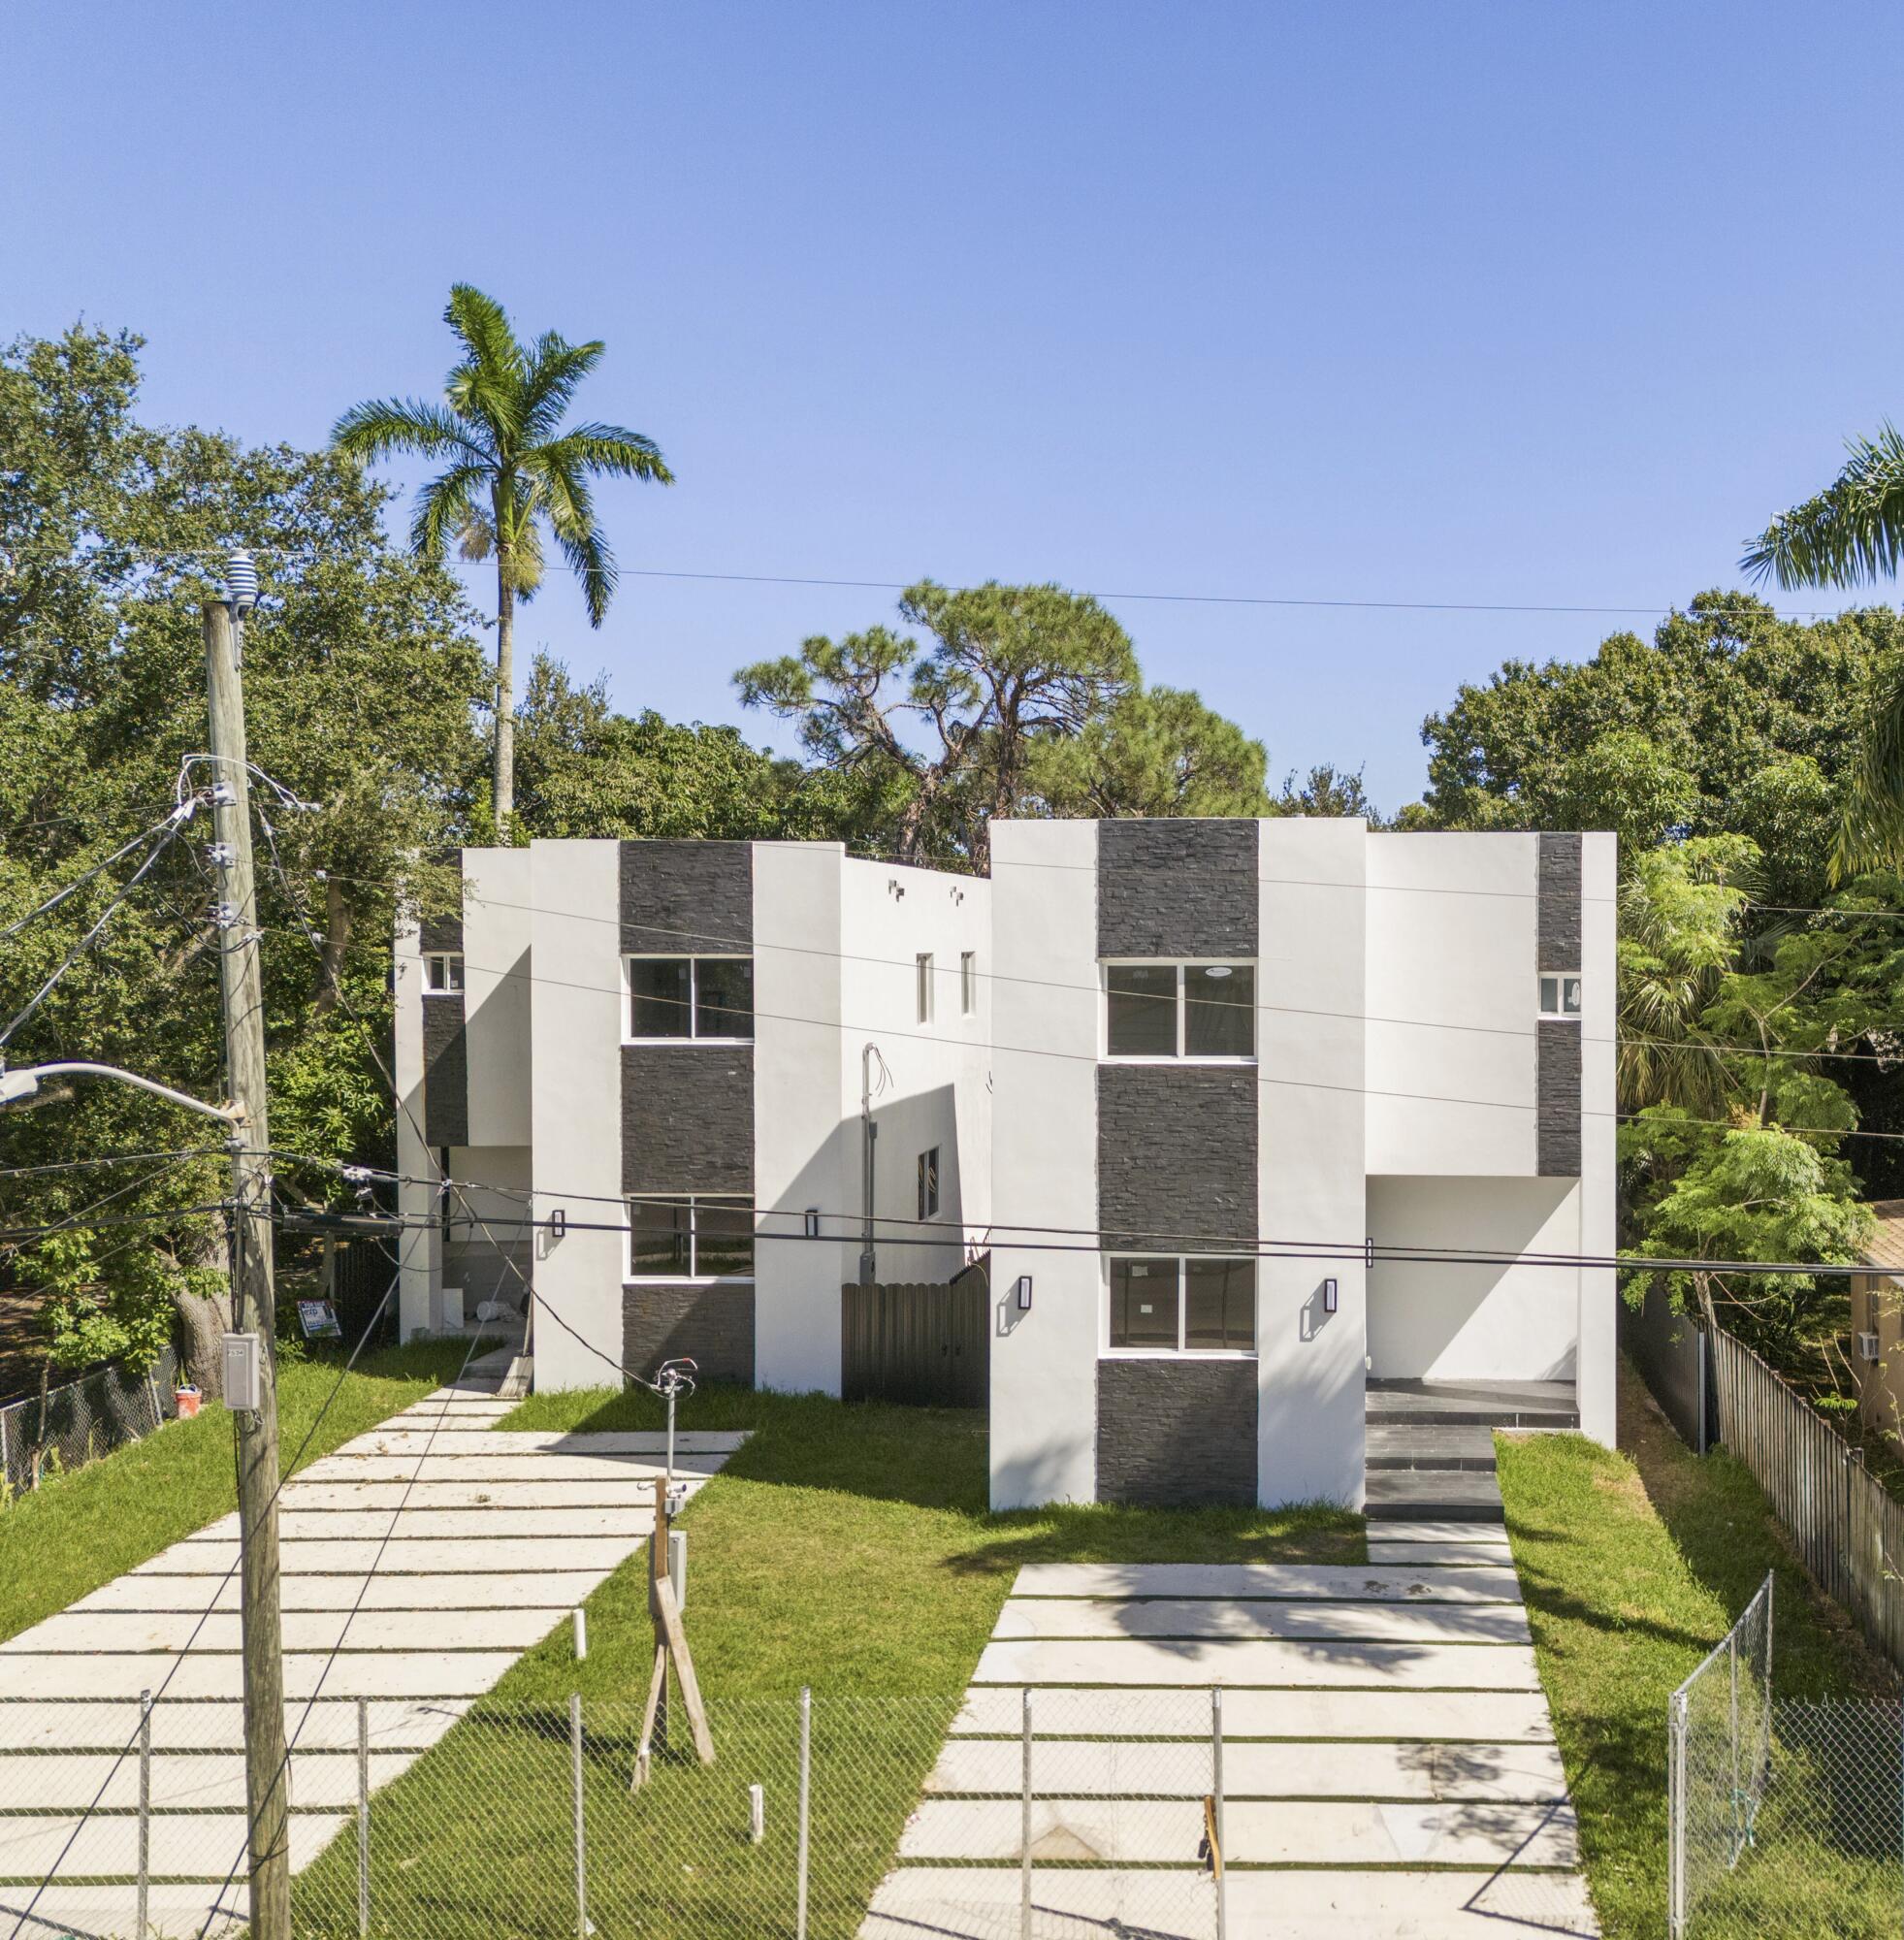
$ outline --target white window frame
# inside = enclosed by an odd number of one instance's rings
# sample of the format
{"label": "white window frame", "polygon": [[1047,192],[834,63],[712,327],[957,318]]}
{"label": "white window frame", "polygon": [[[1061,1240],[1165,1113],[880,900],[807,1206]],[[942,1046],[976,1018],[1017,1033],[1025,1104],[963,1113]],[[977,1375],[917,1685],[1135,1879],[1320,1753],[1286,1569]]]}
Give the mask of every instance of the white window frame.
{"label": "white window frame", "polygon": [[[626,1045],[648,1045],[664,1046],[694,1044],[720,1046],[752,1045],[754,1036],[710,1036],[698,1034],[698,963],[705,961],[755,961],[751,952],[629,952],[622,955],[622,1042]],[[665,1036],[636,1036],[633,1031],[633,993],[631,967],[637,961],[688,962],[690,966],[690,992],[687,1006],[689,1029],[685,1034]]]}
{"label": "white window frame", "polygon": [[[1258,1359],[1259,1347],[1256,1343],[1247,1348],[1191,1348],[1184,1344],[1187,1322],[1185,1261],[1195,1258],[1245,1263],[1250,1267],[1252,1289],[1252,1342],[1260,1342],[1261,1313],[1261,1277],[1257,1261],[1250,1256],[1220,1253],[1178,1254],[1122,1250],[1103,1255],[1100,1308],[1100,1357],[1105,1358],[1136,1359],[1250,1361]],[[1123,1260],[1176,1261],[1177,1277],[1178,1344],[1172,1347],[1112,1345],[1110,1315],[1113,1265]]]}
{"label": "white window frame", "polygon": [[916,1021],[921,1025],[933,1022],[935,1008],[935,963],[933,952],[916,953]]}
{"label": "white window frame", "polygon": [[917,1167],[917,1202],[918,1217],[920,1222],[937,1218],[942,1201],[941,1147],[935,1146],[920,1152]]}
{"label": "white window frame", "polygon": [[463,952],[423,952],[423,990],[425,995],[461,995],[465,993],[465,967]]}
{"label": "white window frame", "polygon": [[[623,1277],[624,1285],[705,1286],[754,1284],[758,1270],[759,1214],[752,1194],[656,1192],[624,1194]],[[692,1209],[704,1202],[732,1209],[744,1203],[754,1222],[755,1272],[730,1275],[663,1275],[635,1273],[633,1257],[633,1209],[637,1202],[686,1203],[691,1209],[690,1243],[690,1266],[698,1265],[698,1232],[692,1219]]]}
{"label": "white window frame", "polygon": [[975,1015],[977,1010],[977,951],[965,951],[960,953],[960,986],[961,1015],[968,1017]]}
{"label": "white window frame", "polygon": [[[1258,959],[1239,956],[1156,957],[1116,956],[1100,959],[1099,1053],[1101,1061],[1120,1064],[1254,1066],[1258,1060],[1254,1047],[1247,1054],[1188,1053],[1184,1049],[1187,1029],[1186,972],[1195,968],[1221,967],[1249,970],[1254,978],[1258,970]],[[1176,1052],[1171,1054],[1113,1052],[1109,1046],[1110,971],[1123,967],[1173,968],[1176,972]],[[1258,1040],[1259,986],[1257,991],[1258,1001],[1249,1009],[1252,1048]]]}
{"label": "white window frame", "polygon": [[[1578,970],[1543,971],[1537,973],[1537,1015],[1543,1020],[1580,1022],[1584,1001],[1584,979]],[[1574,1009],[1568,1011],[1565,1006],[1569,983],[1573,986],[1577,1001]],[[1551,982],[1555,986],[1556,1008],[1549,1010],[1547,1003],[1547,986]]]}

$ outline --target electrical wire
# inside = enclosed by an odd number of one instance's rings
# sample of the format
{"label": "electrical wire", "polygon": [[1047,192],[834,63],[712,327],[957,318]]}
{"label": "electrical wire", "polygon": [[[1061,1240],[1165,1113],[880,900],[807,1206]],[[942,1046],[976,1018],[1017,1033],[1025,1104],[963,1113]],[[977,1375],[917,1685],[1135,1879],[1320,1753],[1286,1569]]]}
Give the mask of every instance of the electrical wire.
{"label": "electrical wire", "polygon": [[36,908],[0,930],[0,941],[7,940],[54,908],[123,857],[142,842],[160,833],[173,819],[169,815],[128,840],[105,858],[66,885]]}

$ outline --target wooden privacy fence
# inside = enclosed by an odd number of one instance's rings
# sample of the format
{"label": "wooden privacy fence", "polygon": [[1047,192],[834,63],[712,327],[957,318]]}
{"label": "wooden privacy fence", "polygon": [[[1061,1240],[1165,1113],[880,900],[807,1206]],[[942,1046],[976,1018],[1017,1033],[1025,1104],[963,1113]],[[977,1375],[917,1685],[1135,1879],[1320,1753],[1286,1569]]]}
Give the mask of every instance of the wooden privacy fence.
{"label": "wooden privacy fence", "polygon": [[1904,1505],[1893,1500],[1863,1468],[1859,1453],[1823,1420],[1757,1354],[1723,1330],[1711,1330],[1708,1342],[1719,1401],[1719,1439],[1754,1473],[1815,1581],[1858,1619],[1870,1643],[1904,1669]]}
{"label": "wooden privacy fence", "polygon": [[842,1289],[842,1393],[847,1402],[873,1400],[909,1405],[984,1408],[988,1405],[988,1307],[986,1275],[970,1273],[950,1283],[846,1284]]}

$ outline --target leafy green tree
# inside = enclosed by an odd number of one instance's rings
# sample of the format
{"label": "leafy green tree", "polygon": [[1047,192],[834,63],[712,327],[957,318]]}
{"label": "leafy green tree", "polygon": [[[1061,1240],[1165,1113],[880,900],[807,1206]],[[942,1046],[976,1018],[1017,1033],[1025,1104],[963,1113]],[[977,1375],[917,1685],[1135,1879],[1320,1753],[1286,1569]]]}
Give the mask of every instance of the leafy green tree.
{"label": "leafy green tree", "polygon": [[653,439],[611,424],[565,422],[577,389],[605,352],[600,340],[572,345],[552,331],[524,345],[499,304],[468,284],[456,284],[444,314],[464,352],[446,377],[443,403],[385,399],[358,404],[339,419],[332,436],[339,450],[366,462],[398,453],[422,456],[445,468],[420,492],[411,528],[411,545],[420,558],[436,561],[452,538],[468,560],[496,560],[497,624],[493,794],[494,828],[505,836],[513,809],[514,609],[533,597],[543,578],[545,530],[580,581],[591,625],[600,628],[617,582],[613,555],[594,510],[593,480],[606,474],[669,484],[674,478]]}
{"label": "leafy green tree", "polygon": [[1351,773],[1327,762],[1313,766],[1300,783],[1295,770],[1288,772],[1272,813],[1322,818],[1342,817],[1365,819],[1373,828],[1383,826],[1383,818],[1367,793],[1360,769]]}
{"label": "leafy green tree", "polygon": [[1206,706],[1194,691],[1134,686],[1074,733],[1048,736],[1037,743],[1027,769],[1027,788],[1050,815],[1106,819],[1123,817],[1259,817],[1276,812],[1266,789],[1266,751],[1236,724]]}
{"label": "leafy green tree", "polygon": [[796,723],[801,747],[819,763],[901,801],[894,833],[898,859],[963,858],[981,872],[988,866],[990,821],[1018,811],[1031,793],[1033,765],[1046,744],[1080,734],[1138,687],[1137,657],[1121,626],[1093,599],[1051,585],[1010,587],[995,582],[956,592],[926,579],[907,589],[899,603],[900,618],[924,633],[924,640],[881,626],[841,638],[810,637],[797,654],[743,667],[734,678],[744,703]]}

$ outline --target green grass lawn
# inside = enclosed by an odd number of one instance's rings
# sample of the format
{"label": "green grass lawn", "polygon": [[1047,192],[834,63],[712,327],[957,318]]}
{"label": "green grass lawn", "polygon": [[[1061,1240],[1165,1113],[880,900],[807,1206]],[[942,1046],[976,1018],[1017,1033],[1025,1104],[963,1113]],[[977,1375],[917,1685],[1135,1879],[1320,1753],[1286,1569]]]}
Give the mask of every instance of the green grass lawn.
{"label": "green grass lawn", "polygon": [[[196,1419],[179,1421],[72,1472],[53,1476],[0,1509],[0,1639],[9,1638],[236,1507],[232,1419],[221,1406],[210,1406]],[[421,1342],[367,1354],[347,1376],[312,1437],[304,1460],[313,1461],[455,1376],[468,1349],[464,1340]],[[304,1440],[338,1379],[338,1360],[314,1358],[283,1362],[279,1389],[281,1444],[287,1461]]]}
{"label": "green grass lawn", "polygon": [[[1162,1511],[1100,1506],[989,1514],[984,1415],[707,1388],[681,1409],[683,1429],[751,1428],[752,1438],[684,1513],[690,1543],[688,1630],[716,1741],[717,1765],[704,1773],[682,1754],[683,1732],[639,1793],[629,1789],[652,1650],[644,1555],[630,1560],[589,1600],[589,1658],[577,1665],[566,1624],[521,1660],[487,1699],[373,1808],[373,1928],[380,1932],[572,1934],[567,1701],[578,1691],[585,1704],[591,1913],[600,1932],[733,1940],[792,1931],[799,1688],[814,1689],[812,1940],[846,1940],[856,1931],[1018,1567],[1040,1561],[1366,1561],[1361,1519],[1334,1509]],[[606,1393],[536,1396],[507,1419],[510,1428],[586,1430],[664,1426],[652,1396]],[[355,1933],[355,1849],[346,1838],[298,1881],[300,1918],[314,1931]],[[747,1840],[749,1784],[765,1787],[768,1836],[758,1848]]]}
{"label": "green grass lawn", "polygon": [[[1665,1934],[1667,1698],[1727,1631],[1769,1569],[1775,1571],[1775,1689],[1779,1699],[1823,1699],[1895,1694],[1888,1671],[1867,1652],[1843,1614],[1816,1594],[1784,1542],[1751,1472],[1724,1452],[1695,1460],[1647,1402],[1637,1374],[1624,1367],[1620,1453],[1607,1452],[1577,1437],[1499,1437],[1501,1484],[1545,1686],[1577,1811],[1591,1890],[1608,1940]],[[1736,1879],[1740,1893],[1709,1908],[1694,1936],[1896,1933],[1899,1876],[1894,1860],[1887,1873],[1779,1840],[1768,1816],[1760,1854],[1749,1855]]]}

